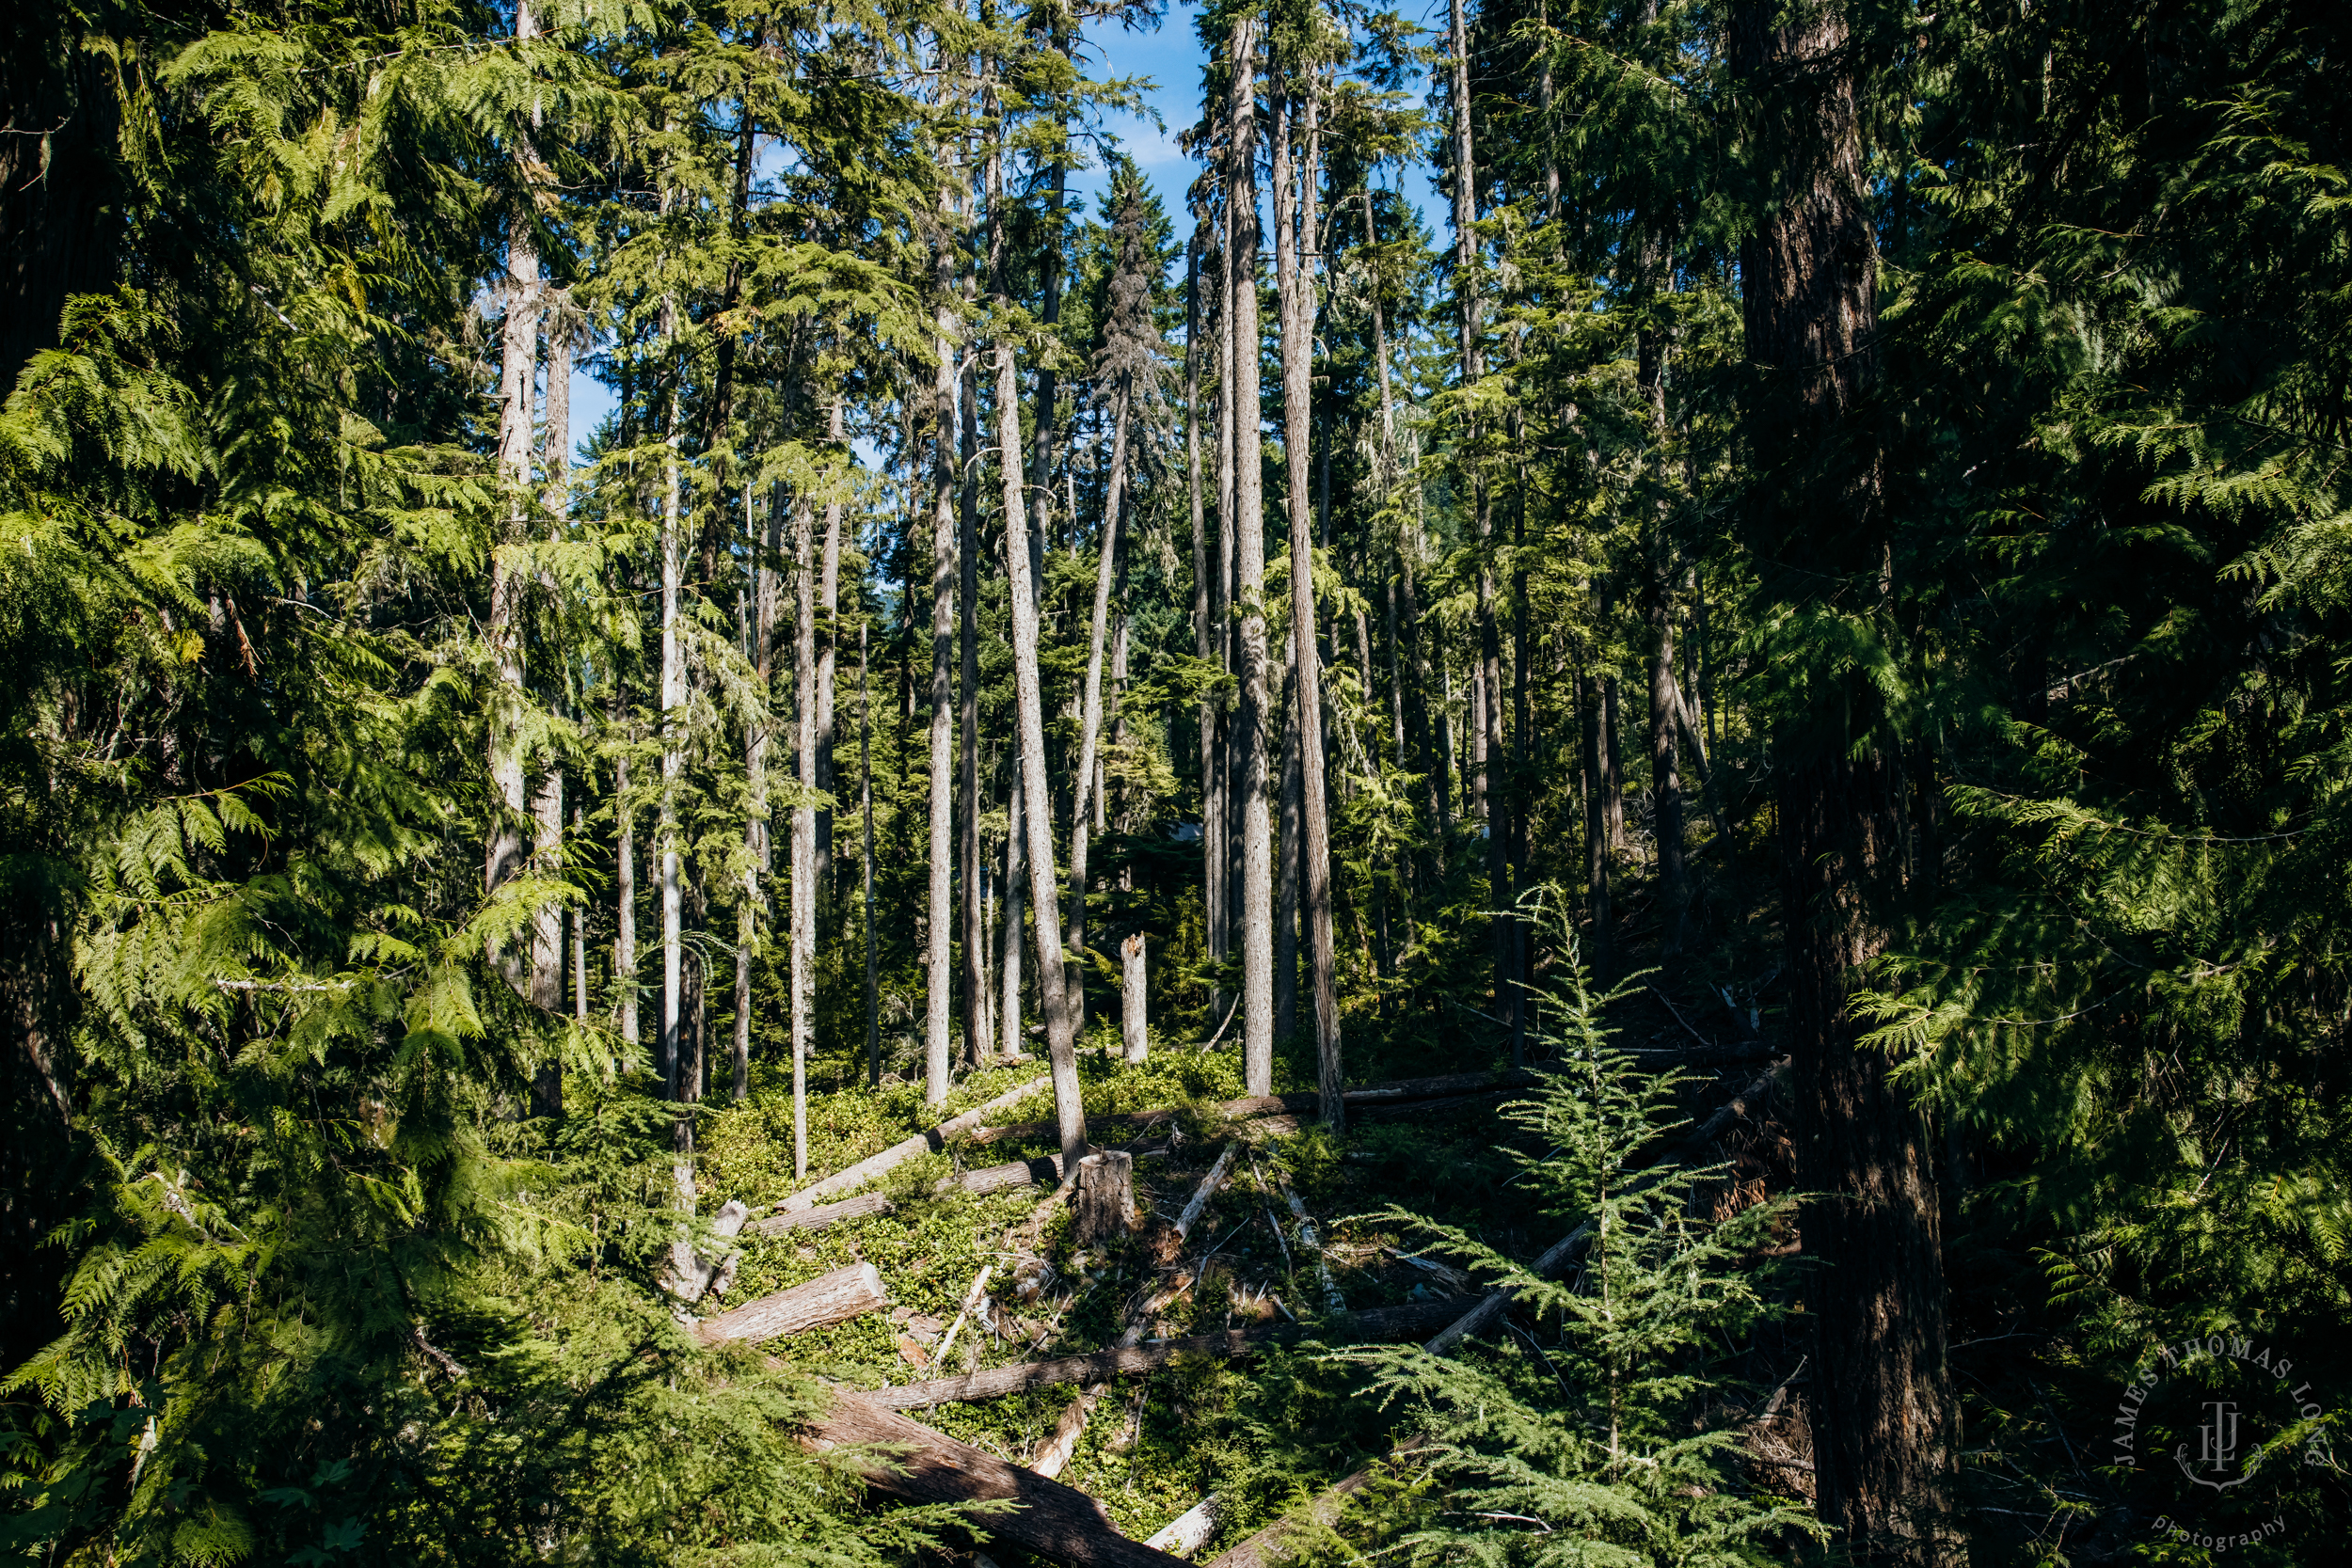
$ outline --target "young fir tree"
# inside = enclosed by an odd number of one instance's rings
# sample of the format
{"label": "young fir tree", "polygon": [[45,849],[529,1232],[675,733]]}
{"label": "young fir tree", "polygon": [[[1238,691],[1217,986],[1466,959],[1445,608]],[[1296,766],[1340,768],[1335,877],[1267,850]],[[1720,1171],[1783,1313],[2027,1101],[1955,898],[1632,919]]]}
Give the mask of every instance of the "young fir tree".
{"label": "young fir tree", "polygon": [[1519,1318],[1495,1348],[1445,1358],[1416,1346],[1364,1354],[1374,1394],[1424,1435],[1431,1488],[1402,1504],[1400,1549],[1414,1562],[1632,1565],[1765,1563],[1817,1528],[1799,1503],[1756,1492],[1740,1475],[1741,1434],[1724,1418],[1740,1404],[1720,1370],[1726,1351],[1779,1312],[1754,1260],[1786,1206],[1768,1202],[1712,1218],[1716,1170],[1645,1164],[1644,1156],[1677,1127],[1671,1112],[1683,1074],[1650,1074],[1612,1044],[1604,1011],[1632,994],[1640,975],[1599,992],[1578,958],[1572,932],[1554,929],[1563,950],[1555,982],[1534,995],[1534,1039],[1557,1062],[1535,1097],[1503,1111],[1543,1153],[1505,1150],[1555,1219],[1587,1237],[1578,1268],[1561,1279],[1539,1277],[1465,1229],[1391,1211],[1491,1283],[1515,1290]]}

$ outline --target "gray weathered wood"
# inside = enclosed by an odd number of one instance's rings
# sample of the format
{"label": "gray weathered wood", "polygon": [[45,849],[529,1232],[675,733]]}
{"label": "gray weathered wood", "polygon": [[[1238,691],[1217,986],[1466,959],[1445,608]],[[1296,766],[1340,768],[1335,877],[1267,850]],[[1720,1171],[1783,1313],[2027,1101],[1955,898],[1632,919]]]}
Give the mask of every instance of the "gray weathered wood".
{"label": "gray weathered wood", "polygon": [[1038,1387],[1074,1383],[1091,1384],[1150,1370],[1187,1354],[1238,1358],[1266,1347],[1319,1338],[1328,1342],[1373,1342],[1414,1338],[1451,1320],[1462,1310],[1459,1298],[1355,1312],[1319,1324],[1274,1324],[1121,1347],[1048,1361],[986,1370],[959,1376],[869,1391],[861,1397],[889,1408],[919,1408],[997,1398]]}
{"label": "gray weathered wood", "polygon": [[1127,936],[1120,944],[1122,970],[1121,1029],[1126,1061],[1132,1064],[1148,1060],[1148,1019],[1146,938],[1140,931]]}
{"label": "gray weathered wood", "polygon": [[908,1160],[945,1148],[957,1135],[981,1125],[989,1115],[1007,1108],[1052,1082],[1048,1076],[1028,1081],[931,1129],[901,1142],[787,1197],[778,1208],[789,1213],[814,1208],[822,1198],[849,1192]]}
{"label": "gray weathered wood", "polygon": [[1223,1507],[1221,1498],[1216,1494],[1210,1494],[1147,1540],[1146,1544],[1177,1556],[1187,1556],[1200,1547],[1215,1532]]}
{"label": "gray weathered wood", "polygon": [[1235,1147],[1229,1143],[1198,1186],[1177,1219],[1174,1228],[1179,1239],[1186,1238],[1191,1227],[1199,1219],[1229,1174],[1235,1158]]}
{"label": "gray weathered wood", "polygon": [[[799,1212],[772,1213],[749,1222],[744,1227],[749,1234],[767,1236],[823,1228],[832,1225],[889,1212],[895,1207],[885,1194],[872,1193]],[[1018,1186],[1058,1183],[1061,1176],[1060,1156],[1053,1155],[986,1167],[944,1180],[934,1189],[941,1194],[960,1186],[968,1192],[982,1196]]]}
{"label": "gray weathered wood", "polygon": [[696,1332],[707,1342],[762,1342],[841,1322],[884,1306],[889,1298],[878,1272],[870,1263],[862,1262],[838,1269],[799,1286],[762,1297],[702,1323]]}
{"label": "gray weathered wood", "polygon": [[1116,1149],[1091,1153],[1079,1162],[1073,1206],[1073,1241],[1081,1248],[1132,1233],[1136,1221],[1132,1155]]}

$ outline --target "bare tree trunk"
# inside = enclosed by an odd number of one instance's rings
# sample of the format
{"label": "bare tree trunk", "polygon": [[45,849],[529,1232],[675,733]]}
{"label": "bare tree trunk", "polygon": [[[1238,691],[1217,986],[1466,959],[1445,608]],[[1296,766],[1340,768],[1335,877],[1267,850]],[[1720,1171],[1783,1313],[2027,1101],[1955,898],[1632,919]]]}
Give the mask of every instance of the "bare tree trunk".
{"label": "bare tree trunk", "polygon": [[[590,989],[587,952],[587,917],[585,909],[575,906],[570,915],[571,951],[570,961],[573,979],[573,1015],[576,1022],[584,1025],[588,1020]],[[575,839],[580,839],[583,831],[583,812],[576,802],[572,809],[572,830]]]}
{"label": "bare tree trunk", "polygon": [[[634,830],[635,809],[631,801],[628,757],[625,749],[615,762],[615,792],[617,822],[614,973],[619,1031],[624,1040],[633,1046],[640,1041]],[[633,725],[625,742],[633,738]]]}
{"label": "bare tree trunk", "polygon": [[[840,556],[844,506],[837,489],[825,505],[818,600],[818,663],[816,678],[816,789],[830,797],[835,784],[834,751],[836,731],[834,692],[838,648],[836,626]],[[826,804],[817,811],[814,884],[826,908],[831,906],[834,809]],[[828,407],[828,439],[832,451],[838,457],[848,456],[843,401],[836,395]]]}
{"label": "bare tree trunk", "polygon": [[[677,1096],[682,998],[682,858],[678,840],[677,794],[683,761],[686,682],[680,629],[682,572],[681,417],[675,390],[670,392],[665,412],[664,492],[660,528],[661,616],[660,723],[661,727],[661,783],[657,829],[662,934],[663,988],[658,1053],[666,1093],[675,1100]],[[664,299],[660,332],[664,345],[674,351],[678,319],[674,299]]]}
{"label": "bare tree trunk", "polygon": [[[1011,341],[1000,337],[994,348],[1000,436],[999,448],[1021,766],[1041,999],[1063,1156],[1072,1169],[1087,1151],[1087,1135],[1075,1063],[1073,1022],[1067,1002],[1053,846],[1051,787],[1046,774],[1037,606],[1027,545],[1030,531],[1023,495],[1017,371]],[[1001,145],[992,152],[989,182],[992,210],[992,268],[999,310],[1009,308],[1002,227]]]}
{"label": "bare tree trunk", "polygon": [[1148,1016],[1146,936],[1139,931],[1126,936],[1121,943],[1122,975],[1121,1021],[1125,1060],[1131,1064],[1140,1064],[1148,1059]]}
{"label": "bare tree trunk", "polygon": [[1294,229],[1288,135],[1278,130],[1274,150],[1277,197],[1278,280],[1280,292],[1289,516],[1292,546],[1293,675],[1303,838],[1295,848],[1285,841],[1286,863],[1295,853],[1303,863],[1305,932],[1313,983],[1319,1087],[1323,1117],[1335,1132],[1345,1125],[1332,917],[1328,807],[1327,791],[1309,472],[1312,434],[1312,366],[1316,298],[1306,258],[1320,251],[1317,197],[1320,131],[1320,85],[1316,66],[1307,65],[1303,109],[1306,155],[1297,179],[1297,203]]}
{"label": "bare tree trunk", "polygon": [[776,498],[771,492],[764,527],[755,531],[751,491],[745,489],[745,518],[752,566],[751,655],[761,706],[745,737],[747,800],[745,825],[747,855],[742,899],[738,914],[731,1095],[739,1101],[748,1093],[748,1065],[751,1042],[752,976],[765,879],[772,866],[767,767],[775,721],[772,679],[774,629],[777,608],[777,575],[774,563],[781,531]]}
{"label": "bare tree trunk", "polygon": [[1653,819],[1658,847],[1659,895],[1661,920],[1661,957],[1671,961],[1680,954],[1689,891],[1684,847],[1684,816],[1679,779],[1677,712],[1681,699],[1674,678],[1674,607],[1671,587],[1661,577],[1654,582],[1648,610],[1651,647],[1649,662],[1650,707],[1649,746],[1653,785]]}
{"label": "bare tree trunk", "polygon": [[1298,933],[1303,844],[1301,764],[1295,667],[1286,657],[1282,681],[1283,721],[1279,800],[1279,829],[1277,845],[1274,950],[1274,1008],[1276,1039],[1288,1040],[1295,1031],[1300,947]]}
{"label": "bare tree trunk", "polygon": [[926,1103],[938,1104],[948,1094],[952,1030],[954,800],[951,661],[954,652],[959,521],[956,511],[956,451],[959,381],[955,350],[960,328],[953,304],[953,259],[944,234],[934,248],[935,327],[934,432],[932,561],[929,923],[927,937]]}
{"label": "bare tree trunk", "polygon": [[[551,521],[551,538],[560,540],[567,503],[568,387],[571,358],[567,322],[563,322],[559,300],[557,307],[538,311],[548,341],[545,444],[543,454],[547,482],[540,499]],[[532,875],[550,881],[563,878],[564,852],[564,767],[551,749],[541,758],[543,772],[532,800],[534,829]],[[551,1015],[562,1012],[564,1002],[565,906],[555,900],[544,900],[533,910],[530,989],[532,1003]],[[561,1061],[549,1058],[534,1073],[532,1098],[534,1114],[555,1117],[564,1112]],[[573,916],[575,944],[580,941],[577,912]]]}
{"label": "bare tree trunk", "polygon": [[865,997],[866,1022],[866,1048],[869,1089],[879,1087],[878,954],[873,878],[874,856],[871,754],[871,697],[868,677],[868,630],[863,615],[859,626],[860,677],[860,773],[862,821],[861,858],[865,940]]}
{"label": "bare tree trunk", "polygon": [[[550,539],[560,540],[568,501],[569,379],[571,361],[569,328],[557,294],[538,312],[547,341],[547,385],[543,464],[547,479],[540,499],[551,521]],[[532,801],[534,825],[532,875],[546,880],[559,879],[564,874],[564,767],[552,750],[541,757],[542,778]],[[564,906],[549,899],[534,909],[530,996],[535,1005],[551,1014],[562,1012],[564,951]],[[562,1113],[561,1067],[551,1062],[541,1069],[533,1090],[539,1110],[549,1116]]]}
{"label": "bare tree trunk", "polygon": [[793,810],[790,862],[791,894],[789,979],[789,1020],[792,1053],[793,1139],[795,1179],[806,1176],[806,1063],[813,1042],[813,995],[817,892],[817,827],[815,807],[807,802],[817,782],[817,673],[815,519],[808,497],[796,496],[793,508],[795,607],[795,747],[802,800]]}
{"label": "bare tree trunk", "polygon": [[[518,604],[527,578],[494,547],[486,635],[495,667],[487,726],[487,765],[493,790],[485,867],[485,892],[495,892],[523,869],[521,825],[526,810],[526,759],[521,734],[527,696]],[[510,215],[501,352],[498,469],[503,513],[499,545],[519,545],[524,538],[531,483],[540,278],[532,214],[526,205]],[[492,949],[490,960],[518,994],[536,1001],[535,987],[525,972],[523,956]],[[538,35],[535,18],[526,0],[516,10],[515,38],[525,41]],[[514,159],[519,166],[531,158],[529,136],[517,131]]]}
{"label": "bare tree trunk", "polygon": [[1234,503],[1241,679],[1236,737],[1243,914],[1243,1026],[1245,1084],[1249,1094],[1271,1091],[1274,1036],[1273,877],[1269,783],[1268,653],[1264,606],[1264,540],[1261,458],[1254,76],[1256,21],[1244,15],[1232,24],[1232,135],[1229,176],[1234,258],[1234,292],[1228,303],[1230,385],[1235,422]]}
{"label": "bare tree trunk", "polygon": [[[1115,398],[1114,433],[1104,515],[1099,536],[1099,557],[1083,693],[1080,748],[1074,785],[1071,884],[1070,951],[1083,970],[1089,841],[1089,807],[1100,810],[1095,788],[1103,712],[1102,677],[1112,593],[1120,541],[1121,512],[1125,495],[1132,375],[1121,370]],[[1079,1011],[1073,1027],[1083,1023],[1083,980],[1073,1002]]]}
{"label": "bare tree trunk", "polygon": [[[1483,657],[1474,656],[1470,663],[1466,720],[1465,787],[1468,793],[1468,814],[1472,821],[1486,823],[1488,815],[1487,780],[1486,665]],[[1486,618],[1482,606],[1477,626],[1482,642]]]}
{"label": "bare tree trunk", "polygon": [[1016,744],[1009,765],[1007,801],[1008,825],[1003,881],[1001,942],[998,970],[998,1016],[1002,1053],[1009,1058],[1022,1053],[1024,1034],[1022,1004],[1025,879],[1026,876],[1026,826],[1019,749]]}
{"label": "bare tree trunk", "polygon": [[1579,716],[1581,726],[1582,769],[1586,786],[1584,817],[1588,926],[1585,957],[1596,974],[1605,978],[1612,974],[1613,911],[1602,732],[1600,684],[1597,676],[1581,673],[1578,677]]}
{"label": "bare tree trunk", "polygon": [[[1861,1044],[1849,993],[1886,945],[1892,922],[1914,891],[1902,885],[1901,755],[1880,741],[1890,721],[1867,680],[1825,690],[1775,746],[1801,1185],[1814,1195],[1801,1216],[1805,1249],[1824,1263],[1824,1289],[1808,1305],[1819,1340],[1811,1400],[1818,1510],[1859,1561],[1913,1567],[1960,1561],[1963,1549],[1948,1517],[1956,1418],[1948,1373],[1938,1209],[1922,1117],[1891,1075],[1887,1053]],[[1784,205],[1766,211],[1741,251],[1746,352],[1764,373],[1749,413],[1746,443],[1767,467],[1748,514],[1753,559],[1804,563],[1786,594],[1801,605],[1836,594],[1840,612],[1892,627],[1894,572],[1881,460],[1859,413],[1876,376],[1876,254],[1859,123],[1857,69],[1842,8],[1823,8],[1785,23],[1778,8],[1744,3],[1731,13],[1731,64],[1756,93],[1781,95],[1793,141],[1784,146]]]}
{"label": "bare tree trunk", "polygon": [[[1232,227],[1229,202],[1219,251],[1220,289],[1217,303],[1217,548],[1215,561],[1209,561],[1205,535],[1196,522],[1196,621],[1199,657],[1216,661],[1230,673],[1231,630],[1227,598],[1232,556],[1233,444],[1232,399],[1227,371],[1231,358],[1223,315],[1232,296]],[[1221,695],[1205,698],[1200,705],[1200,742],[1203,798],[1200,833],[1204,871],[1204,934],[1209,962],[1220,971],[1230,953],[1231,813],[1229,809],[1230,726]],[[1209,1011],[1221,1016],[1227,1006],[1221,982],[1210,989]],[[1198,358],[1189,355],[1197,376]]]}
{"label": "bare tree trunk", "polygon": [[963,911],[965,933],[966,1040],[970,1066],[977,1070],[995,1053],[988,956],[988,923],[981,900],[985,873],[979,831],[978,758],[978,600],[977,355],[966,352],[956,377],[961,421],[958,544],[961,681],[959,696],[961,820],[964,883]]}

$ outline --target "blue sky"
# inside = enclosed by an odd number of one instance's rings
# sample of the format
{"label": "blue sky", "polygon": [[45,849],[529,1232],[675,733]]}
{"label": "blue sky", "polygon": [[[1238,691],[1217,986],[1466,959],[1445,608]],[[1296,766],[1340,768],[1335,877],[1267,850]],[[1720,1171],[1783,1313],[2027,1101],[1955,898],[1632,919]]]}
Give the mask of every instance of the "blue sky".
{"label": "blue sky", "polygon": [[[1197,35],[1198,6],[1189,0],[1170,0],[1158,27],[1135,33],[1106,21],[1090,22],[1084,30],[1085,70],[1097,80],[1122,76],[1150,79],[1142,97],[1163,123],[1155,124],[1150,115],[1117,111],[1106,116],[1103,127],[1135,161],[1182,230],[1185,191],[1199,166],[1177,149],[1176,134],[1198,119],[1202,70],[1206,59]],[[615,407],[612,390],[582,372],[574,372],[571,407],[576,436],[585,437]],[[1416,164],[1406,171],[1403,187],[1434,229],[1442,231],[1446,215],[1423,165]],[[1073,172],[1068,182],[1074,202],[1091,216],[1106,180],[1100,166]],[[1426,7],[1421,24],[1434,31],[1445,26],[1443,0]]]}

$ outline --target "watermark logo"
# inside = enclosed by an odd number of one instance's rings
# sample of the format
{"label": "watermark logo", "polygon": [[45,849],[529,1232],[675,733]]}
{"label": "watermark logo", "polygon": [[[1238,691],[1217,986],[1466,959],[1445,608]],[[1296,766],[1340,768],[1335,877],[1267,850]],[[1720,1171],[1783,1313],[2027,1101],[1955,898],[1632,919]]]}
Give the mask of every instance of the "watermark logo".
{"label": "watermark logo", "polygon": [[2255,1335],[2212,1335],[2163,1345],[2125,1381],[2111,1420],[2110,1451],[2115,1467],[2136,1481],[2137,1500],[2153,1520],[2153,1534],[2176,1544],[2220,1551],[2260,1544],[2285,1534],[2288,1510],[2298,1491],[2336,1473],[2328,1438],[2335,1420],[2329,1405],[2309,1381],[2296,1375],[2295,1360]]}

